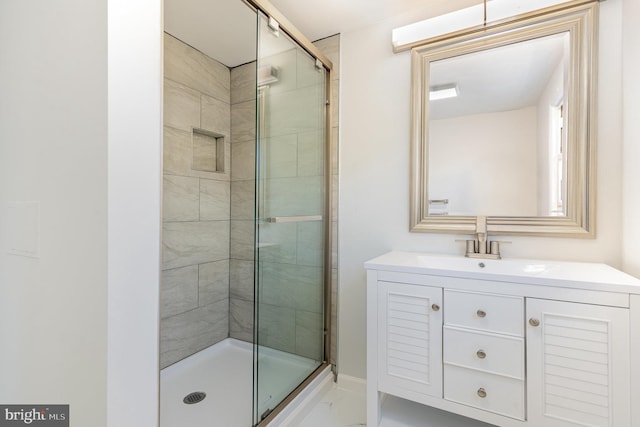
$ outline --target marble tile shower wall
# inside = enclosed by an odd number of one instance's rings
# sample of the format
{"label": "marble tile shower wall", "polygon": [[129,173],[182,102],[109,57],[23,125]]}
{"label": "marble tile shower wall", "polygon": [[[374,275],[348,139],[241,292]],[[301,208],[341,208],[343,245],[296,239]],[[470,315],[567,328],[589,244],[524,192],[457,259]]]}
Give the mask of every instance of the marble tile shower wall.
{"label": "marble tile shower wall", "polygon": [[[254,270],[255,128],[256,101],[255,62],[231,70],[169,35],[165,35],[164,224],[161,326],[161,366],[167,366],[228,336],[247,341],[253,341]],[[261,295],[262,321],[270,327],[261,331],[262,344],[310,357],[317,357],[321,345],[314,332],[323,326],[320,308],[321,253],[319,245],[309,244],[312,235],[319,233],[319,223],[277,224],[293,228],[293,240],[286,241],[270,254],[269,264],[265,268],[268,291]],[[270,177],[274,186],[298,179],[292,190],[293,198],[303,201],[300,205],[318,209],[312,202],[304,202],[309,188],[321,186],[322,159],[317,130],[299,131],[301,122],[270,140],[270,148],[282,159]],[[334,62],[332,105],[333,157],[330,164],[333,176],[331,225],[333,236],[331,285],[333,298],[331,314],[333,320],[332,363],[335,363],[336,333],[338,157],[338,101],[340,37],[337,35],[314,43]],[[224,172],[208,172],[194,169],[191,128],[197,128],[225,136]],[[275,96],[291,96],[295,93],[286,88],[299,90],[303,97],[313,86],[305,82],[304,71],[310,73],[313,69],[300,67],[302,72],[295,79],[296,88],[290,80],[273,91]],[[275,115],[276,125],[286,119],[287,110]],[[297,57],[290,52],[281,60],[297,62]],[[277,227],[271,227],[275,239],[280,234]],[[287,201],[271,199],[274,204]]]}
{"label": "marble tile shower wall", "polygon": [[[266,216],[314,215],[322,212],[321,198],[323,182],[323,129],[318,117],[322,117],[322,105],[316,101],[324,97],[314,65],[304,53],[292,50],[264,60],[280,70],[279,81],[269,87],[267,95],[266,133],[270,136],[264,143],[264,157],[278,160],[271,163],[264,182]],[[322,224],[318,222],[301,223],[261,224],[261,243],[277,243],[271,247],[261,249],[260,343],[267,346],[308,357],[319,358],[321,354],[322,306]],[[255,130],[251,126],[255,111],[255,63],[233,69],[231,73],[232,125],[231,259],[230,336],[251,342],[253,335],[253,233],[252,222],[255,206],[254,144]],[[337,259],[337,168],[339,35],[315,43],[333,60],[335,67],[332,98],[334,155],[330,167],[334,175],[332,224],[333,240],[333,259]],[[337,264],[332,263],[332,315],[334,332],[336,327]],[[303,117],[295,113],[308,108],[315,108],[317,114]],[[335,356],[335,331],[331,354]]]}
{"label": "marble tile shower wall", "polygon": [[[231,175],[230,170],[231,99],[230,72],[228,68],[171,36],[165,33],[164,128],[163,215],[163,254],[161,286],[161,335],[160,339],[161,367],[165,367],[217,342],[229,335],[229,308]],[[194,152],[191,132],[195,128],[224,138],[223,150],[213,151],[224,159],[217,171],[195,169],[193,165],[204,164],[198,151]]]}
{"label": "marble tile shower wall", "polygon": [[232,165],[231,178],[231,232],[230,261],[230,306],[229,333],[232,338],[253,342],[254,276],[254,236],[255,196],[255,143],[256,103],[256,63],[252,62],[231,69],[231,161]]}

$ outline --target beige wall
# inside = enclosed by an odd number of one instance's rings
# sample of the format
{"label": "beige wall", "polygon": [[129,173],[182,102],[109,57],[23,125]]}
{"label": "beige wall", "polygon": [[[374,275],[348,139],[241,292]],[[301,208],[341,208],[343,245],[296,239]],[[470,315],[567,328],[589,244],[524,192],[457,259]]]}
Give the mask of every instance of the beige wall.
{"label": "beige wall", "polygon": [[516,110],[477,114],[471,114],[459,117],[431,120],[429,126],[429,195],[431,199],[448,199],[448,213],[454,215],[483,215],[534,216],[538,213],[537,200],[537,164],[536,160],[537,112],[535,107],[526,107]]}
{"label": "beige wall", "polygon": [[[390,36],[392,28],[426,18],[417,14],[408,14],[400,17],[392,17],[374,26],[342,34],[342,72],[340,225],[339,362],[340,372],[361,378],[365,376],[365,274],[362,262],[393,249],[455,254],[462,255],[464,248],[454,240],[460,236],[441,234],[423,234],[409,233],[409,153],[410,53],[392,54]],[[621,44],[622,0],[609,0],[601,3],[598,117],[597,176],[597,238],[592,240],[558,238],[508,237],[514,243],[504,247],[503,256],[514,257],[605,262],[617,267],[621,266],[621,238],[622,178],[620,168],[622,144],[622,95],[620,82],[621,68]]]}

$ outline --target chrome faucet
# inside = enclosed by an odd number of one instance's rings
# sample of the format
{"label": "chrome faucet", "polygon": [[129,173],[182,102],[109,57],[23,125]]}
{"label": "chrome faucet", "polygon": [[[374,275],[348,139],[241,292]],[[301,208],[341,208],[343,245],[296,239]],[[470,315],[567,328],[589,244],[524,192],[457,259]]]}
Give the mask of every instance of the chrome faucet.
{"label": "chrome faucet", "polygon": [[466,240],[466,252],[464,256],[474,258],[497,259],[501,259],[499,248],[500,242],[496,241],[489,242],[488,238],[486,216],[477,216],[475,236],[477,237],[473,240]]}

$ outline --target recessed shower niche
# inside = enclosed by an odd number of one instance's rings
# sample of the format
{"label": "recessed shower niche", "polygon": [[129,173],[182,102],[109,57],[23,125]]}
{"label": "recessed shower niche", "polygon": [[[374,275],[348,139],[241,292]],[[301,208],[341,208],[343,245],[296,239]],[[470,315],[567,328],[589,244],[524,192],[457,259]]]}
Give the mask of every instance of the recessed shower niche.
{"label": "recessed shower niche", "polygon": [[224,152],[225,136],[201,129],[193,128],[192,133],[193,156],[192,163],[192,169],[210,172],[225,172],[225,159]]}

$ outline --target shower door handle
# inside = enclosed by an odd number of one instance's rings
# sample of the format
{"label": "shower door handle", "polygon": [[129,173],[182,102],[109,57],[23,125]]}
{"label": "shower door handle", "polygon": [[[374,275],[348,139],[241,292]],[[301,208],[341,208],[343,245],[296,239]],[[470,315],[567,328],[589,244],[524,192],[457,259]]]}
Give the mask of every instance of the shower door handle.
{"label": "shower door handle", "polygon": [[312,215],[308,216],[292,216],[272,217],[266,218],[266,222],[273,223],[301,222],[322,221],[323,217],[320,215]]}

